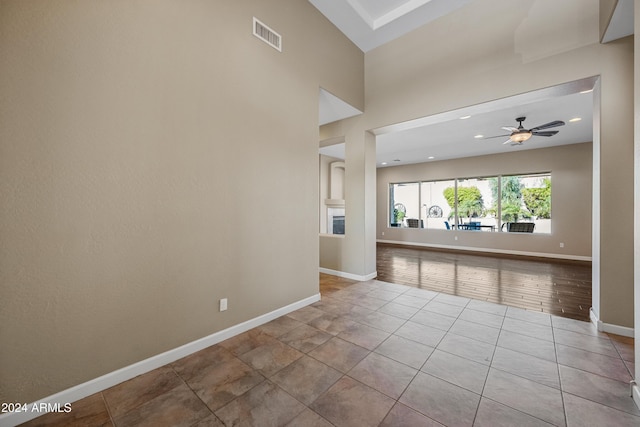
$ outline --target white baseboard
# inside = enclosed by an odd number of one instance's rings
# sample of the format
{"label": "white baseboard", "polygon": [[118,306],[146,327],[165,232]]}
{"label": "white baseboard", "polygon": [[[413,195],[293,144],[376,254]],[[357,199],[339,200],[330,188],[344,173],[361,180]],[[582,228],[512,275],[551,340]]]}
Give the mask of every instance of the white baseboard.
{"label": "white baseboard", "polygon": [[340,277],[360,281],[366,281],[371,280],[377,277],[377,271],[374,272],[367,275],[358,275],[350,273],[334,270],[329,269],[320,267],[319,270],[322,274],[323,273]]}
{"label": "white baseboard", "polygon": [[433,244],[403,241],[381,240],[377,240],[377,243],[396,244],[398,245],[424,247],[428,248],[480,252],[513,255],[547,258],[560,259],[579,261],[592,261],[592,257],[574,255],[521,251],[506,250],[500,249],[476,247],[471,247],[451,245]]}
{"label": "white baseboard", "polygon": [[31,411],[32,407],[40,408],[41,404],[59,405],[64,408],[65,404],[74,402],[170,363],[268,322],[318,301],[322,298],[319,293],[312,296],[296,302],[202,338],[120,369],[52,395],[27,405],[28,412],[5,413],[0,415],[0,427],[12,427],[43,415],[45,412]]}
{"label": "white baseboard", "polygon": [[637,407],[640,408],[640,387],[634,381],[631,386],[631,395]]}
{"label": "white baseboard", "polygon": [[625,327],[617,325],[605,323],[600,320],[591,307],[590,312],[590,319],[592,323],[596,326],[598,331],[605,332],[627,337],[634,338],[634,328]]}

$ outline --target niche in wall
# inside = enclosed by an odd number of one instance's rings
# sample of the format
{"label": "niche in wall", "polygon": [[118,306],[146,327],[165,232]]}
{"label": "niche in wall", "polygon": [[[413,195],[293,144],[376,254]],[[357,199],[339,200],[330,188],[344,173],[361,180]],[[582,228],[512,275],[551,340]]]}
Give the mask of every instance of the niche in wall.
{"label": "niche in wall", "polygon": [[343,160],[325,155],[320,154],[320,233],[325,234],[343,235],[345,232],[345,202],[344,198],[345,186],[345,164]]}
{"label": "niche in wall", "polygon": [[325,200],[327,212],[327,234],[345,234],[345,213],[344,190],[345,164],[342,160],[330,163],[330,178],[329,182],[330,192],[330,198]]}

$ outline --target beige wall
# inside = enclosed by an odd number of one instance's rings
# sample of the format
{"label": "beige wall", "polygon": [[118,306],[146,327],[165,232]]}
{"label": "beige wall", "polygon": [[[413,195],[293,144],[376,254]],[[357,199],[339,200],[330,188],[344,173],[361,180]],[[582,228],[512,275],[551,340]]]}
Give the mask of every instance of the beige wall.
{"label": "beige wall", "polygon": [[[592,176],[592,143],[583,143],[559,147],[451,160],[383,168],[378,168],[377,183],[377,238],[381,240],[440,246],[474,248],[510,252],[517,252],[550,256],[582,259],[591,257],[591,206]],[[388,216],[389,184],[393,183],[487,176],[499,174],[535,173],[538,172],[552,172],[552,233],[526,235],[502,233],[452,232],[445,230],[401,229],[388,227]],[[562,241],[564,248],[559,248]]]}
{"label": "beige wall", "polygon": [[[358,108],[363,109],[363,54],[306,1],[291,0],[224,2],[197,0],[116,0],[95,2],[64,0],[0,1],[0,195],[0,337],[0,402],[27,402],[39,399],[318,293],[318,87],[323,87]],[[283,35],[283,53],[279,53],[250,34],[253,15]],[[229,311],[217,312],[218,299],[229,298]]]}
{"label": "beige wall", "polygon": [[[532,0],[524,2],[505,2],[501,0],[477,0],[434,22],[365,54],[365,113],[362,117],[323,129],[323,138],[350,134],[357,145],[364,132],[384,126],[448,111],[593,76],[600,76],[600,123],[594,138],[594,187],[601,191],[594,193],[594,228],[592,232],[594,264],[594,306],[598,317],[602,322],[633,328],[633,239],[627,228],[619,224],[633,224],[633,202],[631,197],[633,174],[633,39],[629,37],[604,45],[599,44],[599,0],[567,0],[560,3],[548,0]],[[347,205],[350,212],[354,209],[347,196]],[[554,10],[554,19],[549,19],[549,10]],[[361,256],[366,256],[366,250],[362,244]],[[376,272],[374,268],[363,273]],[[363,206],[361,213],[368,215]]]}

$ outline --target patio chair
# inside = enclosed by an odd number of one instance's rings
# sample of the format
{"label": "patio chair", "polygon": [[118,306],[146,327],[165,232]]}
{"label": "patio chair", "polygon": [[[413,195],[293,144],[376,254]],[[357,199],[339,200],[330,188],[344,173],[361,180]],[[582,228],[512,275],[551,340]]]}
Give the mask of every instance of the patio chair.
{"label": "patio chair", "polygon": [[510,222],[506,223],[507,232],[533,233],[535,227],[535,223],[531,222]]}
{"label": "patio chair", "polygon": [[408,218],[407,221],[408,227],[411,228],[422,228],[421,220],[412,218]]}

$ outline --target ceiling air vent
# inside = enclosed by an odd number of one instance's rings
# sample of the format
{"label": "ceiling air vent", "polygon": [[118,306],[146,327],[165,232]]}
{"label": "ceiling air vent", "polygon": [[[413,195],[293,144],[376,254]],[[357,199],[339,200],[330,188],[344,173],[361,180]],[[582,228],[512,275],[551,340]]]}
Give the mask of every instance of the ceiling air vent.
{"label": "ceiling air vent", "polygon": [[274,48],[281,52],[282,50],[282,39],[280,35],[254,17],[253,20],[253,34],[257,37],[265,42]]}

